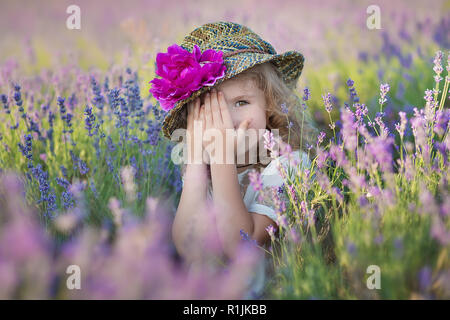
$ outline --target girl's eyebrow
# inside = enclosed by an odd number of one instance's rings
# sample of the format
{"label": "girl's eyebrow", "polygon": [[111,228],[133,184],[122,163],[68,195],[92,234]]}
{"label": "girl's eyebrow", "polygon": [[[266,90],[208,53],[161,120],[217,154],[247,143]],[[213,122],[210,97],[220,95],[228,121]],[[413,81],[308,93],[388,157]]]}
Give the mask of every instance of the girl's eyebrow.
{"label": "girl's eyebrow", "polygon": [[251,95],[242,95],[232,98],[234,99],[238,100],[236,99],[248,98],[252,98],[255,96]]}

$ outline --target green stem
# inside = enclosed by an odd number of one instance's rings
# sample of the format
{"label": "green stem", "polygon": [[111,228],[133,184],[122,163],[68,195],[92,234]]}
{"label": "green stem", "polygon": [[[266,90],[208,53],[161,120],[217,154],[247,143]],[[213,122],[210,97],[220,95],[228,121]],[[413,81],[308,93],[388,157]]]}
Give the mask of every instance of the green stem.
{"label": "green stem", "polygon": [[[335,127],[333,125],[333,129],[334,139],[335,143],[337,143],[337,140],[335,131]],[[329,111],[328,113],[330,121],[330,124],[334,123],[333,122],[331,118],[331,115]]]}
{"label": "green stem", "polygon": [[439,111],[441,111],[445,103],[446,96],[448,91],[448,87],[450,82],[449,78],[447,75],[445,82],[442,97],[441,95],[441,100],[439,106]]}

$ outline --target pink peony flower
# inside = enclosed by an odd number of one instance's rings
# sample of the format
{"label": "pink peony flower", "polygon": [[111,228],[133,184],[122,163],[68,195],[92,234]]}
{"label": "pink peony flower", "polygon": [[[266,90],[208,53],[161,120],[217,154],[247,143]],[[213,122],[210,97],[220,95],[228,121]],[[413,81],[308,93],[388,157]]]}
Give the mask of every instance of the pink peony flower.
{"label": "pink peony flower", "polygon": [[156,78],[149,82],[152,86],[149,91],[160,103],[162,109],[167,111],[173,108],[178,101],[186,99],[194,92],[204,86],[213,86],[217,80],[223,78],[226,72],[226,66],[223,62],[223,52],[208,49],[201,53],[200,48],[195,44],[192,53],[175,44],[168,47],[167,53],[158,53],[156,59],[157,67],[156,74],[162,78]]}

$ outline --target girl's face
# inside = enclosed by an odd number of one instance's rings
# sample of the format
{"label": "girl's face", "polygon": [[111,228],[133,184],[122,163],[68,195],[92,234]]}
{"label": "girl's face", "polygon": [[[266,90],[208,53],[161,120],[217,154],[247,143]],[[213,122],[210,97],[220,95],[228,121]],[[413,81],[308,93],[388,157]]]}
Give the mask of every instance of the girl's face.
{"label": "girl's face", "polygon": [[[247,130],[254,130],[257,136],[258,140],[260,140],[259,129],[266,129],[266,101],[264,93],[261,89],[259,89],[252,79],[244,75],[239,75],[231,79],[226,80],[217,86],[216,89],[223,92],[233,123],[235,129],[238,129],[240,124],[245,120],[252,120]],[[245,151],[246,153],[250,150],[255,153],[257,142],[252,144],[250,140],[250,144],[246,143]],[[242,149],[237,148],[238,153]],[[240,152],[237,156],[242,155]]]}
{"label": "girl's face", "polygon": [[229,111],[232,118],[235,129],[237,129],[242,121],[249,119],[253,119],[248,128],[259,129],[266,129],[266,104],[264,92],[258,88],[252,79],[244,76],[237,76],[236,78],[230,79],[225,81],[219,85],[218,85],[216,89],[222,91],[227,102]]}

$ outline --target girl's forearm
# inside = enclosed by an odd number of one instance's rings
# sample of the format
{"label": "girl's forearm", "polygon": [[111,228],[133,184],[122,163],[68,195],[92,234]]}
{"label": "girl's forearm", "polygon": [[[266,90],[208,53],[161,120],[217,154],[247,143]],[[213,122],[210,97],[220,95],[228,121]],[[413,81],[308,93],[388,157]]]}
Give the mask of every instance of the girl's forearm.
{"label": "girl's forearm", "polygon": [[205,220],[204,212],[206,200],[207,186],[206,164],[187,164],[185,173],[183,189],[181,195],[175,218],[172,227],[172,235],[175,246],[180,255],[187,257],[193,257],[195,254],[192,249],[199,245],[199,240],[205,232],[208,225]]}
{"label": "girl's forearm", "polygon": [[224,248],[224,253],[230,258],[234,257],[235,249],[241,240],[240,229],[252,236],[254,227],[253,220],[246,207],[241,196],[236,167],[234,164],[211,164],[211,173],[213,192],[213,197],[214,205],[217,211],[216,222],[218,233]]}

